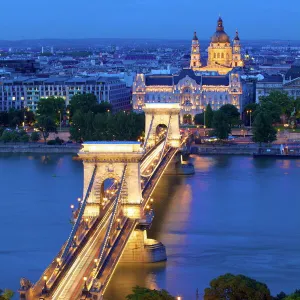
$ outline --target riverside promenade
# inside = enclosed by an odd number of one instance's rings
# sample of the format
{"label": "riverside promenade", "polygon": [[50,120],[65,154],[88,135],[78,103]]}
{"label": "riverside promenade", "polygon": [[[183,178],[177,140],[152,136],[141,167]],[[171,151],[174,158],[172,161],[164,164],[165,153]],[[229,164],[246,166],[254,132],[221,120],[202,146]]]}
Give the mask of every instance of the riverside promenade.
{"label": "riverside promenade", "polygon": [[55,145],[46,145],[42,143],[0,143],[0,153],[72,153],[77,154],[80,148],[81,148],[81,144],[77,144]]}

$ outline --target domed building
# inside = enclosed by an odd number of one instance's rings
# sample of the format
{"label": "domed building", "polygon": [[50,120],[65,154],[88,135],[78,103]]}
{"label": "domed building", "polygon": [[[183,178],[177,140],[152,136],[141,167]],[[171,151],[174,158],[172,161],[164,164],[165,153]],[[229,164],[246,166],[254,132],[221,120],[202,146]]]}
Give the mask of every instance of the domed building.
{"label": "domed building", "polygon": [[[208,48],[208,57],[207,66],[201,67],[193,61],[192,57],[194,57],[193,49],[194,39],[192,42],[191,64],[191,68],[195,71],[216,71],[220,74],[226,74],[230,71],[235,67],[243,67],[244,64],[241,57],[241,48],[240,41],[237,30],[232,45],[230,39],[230,38],[224,29],[223,21],[220,16],[217,22],[217,27],[215,32],[211,38],[210,44]],[[199,48],[199,54],[200,50]],[[199,57],[200,58],[200,53]]]}
{"label": "domed building", "polygon": [[196,32],[193,35],[191,47],[191,52],[190,67],[182,69],[178,74],[137,74],[133,84],[132,99],[134,111],[139,112],[143,111],[145,103],[180,103],[181,110],[180,115],[181,122],[184,122],[185,117],[188,116],[193,120],[194,115],[201,113],[206,110],[207,105],[210,105],[213,110],[218,110],[222,105],[229,104],[235,105],[238,110],[242,111],[242,96],[243,92],[241,78],[237,72],[234,72],[234,67],[243,67],[243,62],[241,58],[240,44],[240,40],[237,32],[232,44],[223,26],[223,20],[219,17],[216,30],[211,39],[208,49],[208,61],[206,66],[202,66],[201,61],[200,44]]}

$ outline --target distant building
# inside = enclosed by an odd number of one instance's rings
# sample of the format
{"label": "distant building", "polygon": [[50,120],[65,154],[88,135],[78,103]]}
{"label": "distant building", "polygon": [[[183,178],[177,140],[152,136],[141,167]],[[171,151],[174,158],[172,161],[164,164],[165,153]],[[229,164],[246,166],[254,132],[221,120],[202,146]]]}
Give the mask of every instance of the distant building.
{"label": "distant building", "polygon": [[273,75],[265,77],[263,80],[257,82],[256,89],[256,102],[259,103],[259,98],[262,96],[268,96],[271,91],[277,91],[286,92],[287,94],[295,99],[299,97],[300,99],[300,60],[296,60],[295,62],[288,71],[285,75]]}
{"label": "distant building", "polygon": [[131,107],[131,93],[129,88],[127,88],[125,83],[118,78],[114,77],[92,77],[82,78],[56,77],[54,78],[20,78],[8,80],[6,79],[0,80],[0,111],[7,111],[11,108],[20,109],[26,107],[34,112],[37,108],[37,104],[40,98],[46,98],[52,96],[65,98],[66,106],[75,94],[82,94],[93,93],[97,98],[98,102],[107,102],[111,103],[114,111],[123,110],[129,110]]}
{"label": "distant building", "polygon": [[240,40],[237,30],[234,40],[231,46],[230,38],[224,30],[223,21],[221,17],[218,18],[217,26],[216,31],[212,37],[210,44],[208,48],[208,58],[206,67],[201,65],[200,50],[200,45],[195,31],[192,42],[191,55],[191,60],[190,67],[195,71],[216,71],[220,74],[226,74],[230,71],[235,67],[243,67],[244,63],[241,56],[241,47]]}
{"label": "distant building", "polygon": [[37,72],[40,68],[39,63],[32,59],[23,59],[21,60],[17,59],[13,60],[9,60],[3,59],[5,60],[0,60],[0,68],[8,68],[12,69],[17,73],[28,74],[28,73],[32,74]]}
{"label": "distant building", "polygon": [[245,66],[241,57],[241,48],[240,41],[237,31],[232,45],[231,45],[229,36],[225,33],[222,19],[219,17],[216,33],[211,37],[211,42],[208,48],[208,58],[206,67],[201,65],[200,45],[196,32],[194,34],[191,47],[190,68],[185,68],[177,74],[150,74],[146,75],[142,74],[137,74],[133,87],[133,109],[136,111],[142,111],[145,102],[179,102],[181,105],[181,120],[185,114],[190,114],[192,117],[199,113],[203,112],[209,103],[215,111],[225,104],[230,104],[234,105],[240,110],[243,105],[243,89],[240,76],[234,69]]}

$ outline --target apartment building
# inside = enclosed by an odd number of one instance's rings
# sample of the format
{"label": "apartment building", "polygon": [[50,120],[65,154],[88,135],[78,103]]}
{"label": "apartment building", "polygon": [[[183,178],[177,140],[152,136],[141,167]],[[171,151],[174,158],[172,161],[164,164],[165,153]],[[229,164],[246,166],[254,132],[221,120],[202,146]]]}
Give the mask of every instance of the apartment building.
{"label": "apartment building", "polygon": [[37,104],[40,98],[44,98],[52,96],[64,98],[67,106],[73,96],[77,94],[85,94],[92,93],[97,97],[98,103],[103,102],[107,102],[111,103],[114,111],[123,110],[129,110],[131,107],[131,92],[129,88],[127,88],[125,83],[116,77],[89,77],[85,78],[55,77],[51,78],[28,78],[6,79],[0,80],[0,111],[7,111],[12,108],[20,109],[25,107],[33,111],[37,110]]}

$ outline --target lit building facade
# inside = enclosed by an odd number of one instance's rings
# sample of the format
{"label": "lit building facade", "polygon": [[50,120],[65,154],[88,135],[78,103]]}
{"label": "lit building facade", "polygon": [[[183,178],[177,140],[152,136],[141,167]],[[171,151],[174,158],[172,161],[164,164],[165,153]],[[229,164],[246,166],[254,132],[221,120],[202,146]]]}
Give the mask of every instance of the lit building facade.
{"label": "lit building facade", "polygon": [[184,69],[177,75],[150,75],[138,74],[133,86],[133,107],[135,111],[142,111],[145,103],[158,102],[176,102],[180,103],[181,111],[180,113],[182,121],[184,115],[189,114],[193,116],[203,111],[209,103],[213,110],[218,110],[223,104],[233,104],[240,110],[240,100],[242,93],[242,86],[239,74],[230,73],[225,76],[212,76],[196,75],[192,69]]}
{"label": "lit building facade", "polygon": [[[240,75],[235,72],[234,68],[239,67],[243,67],[243,62],[241,58],[241,49],[240,40],[237,31],[232,46],[228,36],[224,30],[222,18],[219,18],[216,32],[211,39],[210,45],[208,49],[208,59],[206,67],[201,65],[200,44],[195,31],[192,42],[191,51],[190,68],[184,69],[178,74],[170,75],[151,75],[137,74],[133,87],[133,92],[132,97],[134,111],[142,111],[145,103],[158,102],[176,102],[180,103],[181,111],[180,113],[182,121],[184,115],[190,115],[193,117],[197,114],[203,112],[209,103],[213,110],[218,110],[223,104],[230,104],[234,105],[240,110],[242,106],[241,104],[243,91]],[[218,75],[207,75],[212,73]]]}
{"label": "lit building facade", "polygon": [[64,98],[67,106],[73,96],[77,94],[85,94],[92,93],[97,97],[98,103],[103,102],[108,102],[112,104],[113,110],[129,110],[131,107],[131,93],[129,88],[127,88],[125,83],[118,78],[113,77],[83,78],[56,77],[54,78],[22,78],[9,80],[5,79],[0,81],[0,111],[7,111],[12,108],[17,109],[21,109],[25,107],[33,111],[37,110],[37,104],[40,98],[46,98],[51,96]]}

